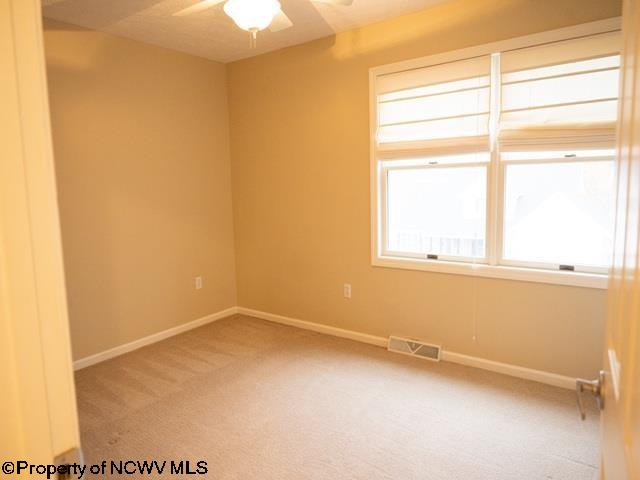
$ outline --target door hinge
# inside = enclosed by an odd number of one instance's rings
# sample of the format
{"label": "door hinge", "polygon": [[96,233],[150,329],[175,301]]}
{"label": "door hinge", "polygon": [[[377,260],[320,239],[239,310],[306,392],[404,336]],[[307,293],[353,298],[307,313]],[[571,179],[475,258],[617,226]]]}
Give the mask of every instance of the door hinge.
{"label": "door hinge", "polygon": [[[78,447],[75,447],[64,452],[58,455],[54,459],[54,464],[57,466],[71,466],[75,465],[82,466],[84,462],[82,449]],[[70,473],[58,475],[59,480],[69,479],[73,477]]]}

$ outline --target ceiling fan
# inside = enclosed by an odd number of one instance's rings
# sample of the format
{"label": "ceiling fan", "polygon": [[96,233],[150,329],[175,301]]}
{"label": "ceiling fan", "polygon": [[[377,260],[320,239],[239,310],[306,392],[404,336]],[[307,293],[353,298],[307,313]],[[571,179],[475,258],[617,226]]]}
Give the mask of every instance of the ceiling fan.
{"label": "ceiling fan", "polygon": [[[203,0],[173,14],[175,16],[183,16],[197,13],[223,3],[225,13],[232,18],[238,27],[250,33],[250,46],[254,48],[258,32],[268,27],[270,31],[275,32],[283,30],[293,26],[292,22],[282,10],[279,0]],[[354,0],[310,0],[315,2],[333,5],[348,6],[352,4]]]}

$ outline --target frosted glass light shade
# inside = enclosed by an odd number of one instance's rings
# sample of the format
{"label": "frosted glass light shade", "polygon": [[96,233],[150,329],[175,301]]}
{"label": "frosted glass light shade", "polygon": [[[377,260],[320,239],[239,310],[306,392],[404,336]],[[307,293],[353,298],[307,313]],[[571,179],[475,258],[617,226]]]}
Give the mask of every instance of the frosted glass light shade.
{"label": "frosted glass light shade", "polygon": [[280,9],[280,4],[278,0],[228,0],[224,6],[224,10],[227,15],[232,18],[239,28],[248,31],[259,31],[268,27],[277,13]]}

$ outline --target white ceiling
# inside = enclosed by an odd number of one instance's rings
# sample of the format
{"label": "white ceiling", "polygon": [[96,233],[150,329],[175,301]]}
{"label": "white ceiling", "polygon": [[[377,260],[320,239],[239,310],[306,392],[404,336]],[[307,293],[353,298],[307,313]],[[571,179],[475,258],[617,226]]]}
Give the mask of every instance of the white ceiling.
{"label": "white ceiling", "polygon": [[221,4],[201,12],[179,17],[171,15],[198,2],[198,0],[43,0],[45,17],[113,34],[223,62],[230,62],[330,35],[374,22],[427,8],[446,0],[355,0],[350,7],[314,3],[310,0],[280,0],[283,10],[293,22],[294,27],[274,33],[266,30],[259,33],[256,49],[249,48],[249,34],[239,29],[223,11]]}

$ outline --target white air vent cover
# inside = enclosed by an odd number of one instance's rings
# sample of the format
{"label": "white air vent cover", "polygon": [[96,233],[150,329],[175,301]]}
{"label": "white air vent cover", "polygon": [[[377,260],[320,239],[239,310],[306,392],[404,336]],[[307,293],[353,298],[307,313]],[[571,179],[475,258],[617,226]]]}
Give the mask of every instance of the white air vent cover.
{"label": "white air vent cover", "polygon": [[439,346],[427,344],[416,340],[407,339],[398,337],[390,336],[388,343],[388,350],[394,352],[418,357],[434,361],[440,361],[440,355],[441,347]]}

